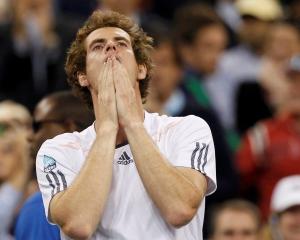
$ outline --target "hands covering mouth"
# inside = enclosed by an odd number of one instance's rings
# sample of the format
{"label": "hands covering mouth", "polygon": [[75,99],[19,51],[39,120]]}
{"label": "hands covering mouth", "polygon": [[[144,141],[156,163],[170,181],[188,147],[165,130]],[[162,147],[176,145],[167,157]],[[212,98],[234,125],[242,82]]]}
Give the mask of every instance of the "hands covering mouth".
{"label": "hands covering mouth", "polygon": [[117,60],[118,62],[122,63],[121,59],[116,53],[112,52],[108,53],[104,60],[105,65],[106,64],[106,62],[107,64],[109,59],[113,61],[113,60]]}

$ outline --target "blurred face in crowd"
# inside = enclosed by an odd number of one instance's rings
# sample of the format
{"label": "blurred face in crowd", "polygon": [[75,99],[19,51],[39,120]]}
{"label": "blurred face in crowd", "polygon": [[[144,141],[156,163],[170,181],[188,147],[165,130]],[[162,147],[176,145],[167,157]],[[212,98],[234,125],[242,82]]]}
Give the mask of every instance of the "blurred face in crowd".
{"label": "blurred face in crowd", "polygon": [[[48,47],[52,47],[58,44],[58,37],[54,30],[54,22],[53,0],[18,0],[16,1],[11,1],[13,4],[12,9],[14,9],[14,31],[15,37],[22,39],[23,38],[30,42],[34,36],[35,40],[38,36],[43,44]],[[31,44],[35,44],[34,40]]]}
{"label": "blurred face in crowd", "polygon": [[13,131],[8,129],[5,133],[1,134],[0,139],[0,184],[2,181],[6,181],[13,177],[14,175],[17,171],[20,166],[21,159],[25,157],[24,156],[27,152],[24,151],[27,149],[28,144],[27,139],[27,133],[23,130]]}
{"label": "blurred face in crowd", "polygon": [[193,44],[189,48],[188,55],[190,55],[190,64],[198,70],[202,74],[207,75],[213,73],[216,68],[219,59],[225,48],[227,44],[227,34],[225,30],[222,26],[218,25],[212,25],[204,28],[198,31],[194,40]]}
{"label": "blurred face in crowd", "polygon": [[290,96],[289,96],[291,99],[300,100],[300,71],[292,71],[288,73],[289,87],[288,85],[289,89]]}
{"label": "blurred face in crowd", "polygon": [[151,82],[157,92],[160,98],[164,98],[164,96],[168,97],[178,84],[181,78],[182,73],[181,68],[176,60],[175,52],[171,43],[166,41],[161,43],[153,52],[152,56],[155,67],[155,71],[153,73],[152,82]]}
{"label": "blurred face in crowd", "polygon": [[299,43],[300,45],[299,33],[297,29],[291,25],[282,23],[284,24],[273,25],[275,26],[270,27],[268,36],[267,37],[265,44],[265,54],[269,57],[276,61],[286,61],[288,60],[299,51]]}
{"label": "blurred face in crowd", "polygon": [[215,240],[258,240],[258,224],[255,219],[253,215],[248,212],[228,209],[225,209],[218,215],[215,221],[215,230],[212,239]]}
{"label": "blurred face in crowd", "polygon": [[122,14],[126,15],[130,15],[136,12],[138,9],[140,2],[140,0],[99,0],[99,3],[104,6],[104,7],[114,11],[116,11]]}
{"label": "blurred face in crowd", "polygon": [[54,105],[52,101],[46,98],[46,99],[42,100],[37,106],[34,112],[34,133],[32,145],[33,154],[35,157],[37,153],[43,142],[47,140],[48,139],[52,138],[59,134],[66,132],[66,128],[64,124],[63,119],[60,119],[52,113],[53,111]]}
{"label": "blurred face in crowd", "polygon": [[270,23],[266,21],[260,20],[254,17],[250,16],[243,16],[243,20],[241,26],[239,30],[239,34],[241,41],[247,45],[252,49],[259,52],[261,51],[263,46],[266,35],[266,31],[267,32],[270,25]]}
{"label": "blurred face in crowd", "polygon": [[16,1],[13,1],[14,5],[12,6],[15,8],[16,14],[21,15],[23,16],[17,16],[17,18],[19,17],[23,17],[27,15],[41,16],[44,15],[52,14],[52,8],[53,4],[52,0],[20,0]]}
{"label": "blurred face in crowd", "polygon": [[300,238],[300,205],[297,205],[286,210],[280,214],[279,219],[278,227],[281,234],[284,240],[299,240]]}

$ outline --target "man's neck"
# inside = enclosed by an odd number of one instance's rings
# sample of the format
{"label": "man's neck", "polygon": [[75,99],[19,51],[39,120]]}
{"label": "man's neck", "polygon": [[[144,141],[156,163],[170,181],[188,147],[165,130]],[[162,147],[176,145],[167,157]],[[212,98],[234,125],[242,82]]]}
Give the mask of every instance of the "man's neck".
{"label": "man's neck", "polygon": [[127,142],[127,138],[124,130],[122,127],[119,127],[119,130],[117,134],[116,142],[116,146],[119,145],[121,145]]}

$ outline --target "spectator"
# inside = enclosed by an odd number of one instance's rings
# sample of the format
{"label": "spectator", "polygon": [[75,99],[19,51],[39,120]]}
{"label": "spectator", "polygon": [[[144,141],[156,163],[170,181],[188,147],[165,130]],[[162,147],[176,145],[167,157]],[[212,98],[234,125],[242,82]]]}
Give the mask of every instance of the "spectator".
{"label": "spectator", "polygon": [[151,112],[156,112],[173,116],[178,116],[183,111],[189,103],[185,99],[182,92],[178,87],[181,81],[183,72],[181,62],[178,55],[173,38],[173,35],[168,25],[164,24],[164,22],[151,22],[144,30],[154,38],[154,49],[152,53],[153,63],[155,67],[155,71],[153,71],[152,81],[150,83],[150,89],[146,104],[146,108]]}
{"label": "spectator", "polygon": [[[205,119],[210,124],[215,141],[217,168],[216,168],[219,187],[214,195],[207,198],[207,210],[214,204],[226,200],[235,196],[237,184],[236,171],[233,165],[231,152],[226,137],[225,132],[213,108],[210,103],[210,97],[205,88],[205,77],[214,72],[219,57],[226,45],[227,36],[223,25],[212,9],[204,5],[198,4],[194,4],[181,9],[176,16],[177,31],[182,60],[185,67],[180,86],[178,87],[179,80],[177,78],[177,84],[169,84],[167,91],[162,92],[164,83],[170,78],[171,74],[166,74],[163,80],[161,74],[158,82],[155,76],[161,73],[161,69],[167,69],[167,64],[160,62],[157,63],[158,67],[158,71],[154,74],[154,84],[157,84],[160,92],[165,96],[169,92],[174,92],[173,98],[177,94],[178,103],[170,97],[166,104],[171,104],[172,100],[174,105],[181,110],[177,110],[176,115],[186,115],[193,114]],[[160,50],[161,56],[161,61],[164,53],[163,44],[157,48],[156,56],[158,61]],[[176,62],[176,56],[173,52],[173,62]],[[206,235],[206,225],[204,228],[204,235]],[[172,57],[172,54],[167,55]]]}
{"label": "spectator", "polygon": [[[226,47],[227,41],[227,35],[223,24],[219,18],[213,10],[207,6],[199,4],[193,4],[180,9],[176,14],[175,21],[179,52],[185,68],[182,84],[181,88],[185,94],[188,102],[195,106],[207,109],[213,114],[215,119],[221,120],[213,104],[213,99],[214,97],[209,90],[208,83],[210,76],[214,74],[221,55]],[[234,148],[235,145],[234,138],[231,137],[231,133],[225,129],[226,134],[225,137],[230,147]]]}
{"label": "spectator", "polygon": [[0,65],[0,98],[4,99],[8,98],[16,101],[21,102],[31,110],[39,99],[45,94],[60,89],[66,88],[64,71],[63,66],[65,52],[67,47],[75,34],[74,25],[77,30],[77,19],[72,19],[72,22],[65,18],[59,18],[54,15],[53,4],[53,0],[23,0],[19,1],[11,1],[13,12],[12,17],[12,21],[3,28],[0,33],[1,37],[0,54],[1,52]]}
{"label": "spectator", "polygon": [[30,134],[32,130],[32,118],[30,113],[23,105],[18,103],[11,100],[0,101],[0,122],[7,123],[23,128],[28,131],[28,134]]}
{"label": "spectator", "polygon": [[32,165],[30,161],[29,146],[27,139],[28,139],[28,127],[27,123],[31,120],[29,112],[21,105],[9,101],[0,103],[0,207],[0,239],[3,240],[10,239],[10,229],[17,210],[17,207],[21,199],[27,185]]}
{"label": "spectator", "polygon": [[300,175],[292,175],[294,176],[289,176],[282,179],[277,183],[274,189],[271,200],[271,212],[269,224],[265,229],[263,237],[264,240],[277,240],[281,239],[288,240],[295,240],[300,239]]}
{"label": "spectator", "polygon": [[253,204],[247,201],[243,200],[236,199],[225,202],[216,207],[212,213],[211,228],[211,240],[233,240],[237,239],[242,240],[259,240],[260,226],[261,220],[259,211],[257,207]]}
{"label": "spectator", "polygon": [[282,102],[284,97],[286,96],[287,86],[286,74],[285,73],[286,65],[293,55],[299,53],[300,38],[299,37],[299,31],[295,26],[288,22],[279,22],[271,25],[264,44],[263,56],[261,68],[257,81],[248,81],[240,85],[237,94],[236,124],[240,134],[242,134],[260,120],[270,118]]}
{"label": "spectator", "polygon": [[[273,189],[278,180],[286,176],[296,174],[300,174],[300,166],[299,162],[300,156],[300,137],[299,133],[300,129],[300,103],[300,56],[295,56],[289,63],[287,74],[288,94],[284,102],[277,111],[277,113],[273,118],[260,122],[247,132],[243,139],[242,144],[237,154],[237,165],[241,178],[241,183],[242,193],[258,203],[265,220],[269,214],[270,200]],[[255,195],[252,190],[256,193]]]}
{"label": "spectator", "polygon": [[240,83],[247,81],[257,81],[261,66],[261,57],[265,38],[271,22],[278,19],[282,16],[282,9],[277,1],[269,0],[238,0],[236,3],[237,8],[242,17],[242,21],[239,27],[238,32],[240,43],[235,47],[227,51],[222,57],[219,65],[215,74],[210,77],[209,81],[207,81],[207,89],[211,96],[211,101],[213,105],[218,113],[225,128],[228,129],[236,130],[235,115],[236,92]]}
{"label": "spectator", "polygon": [[[46,140],[52,138],[57,135],[67,132],[80,131],[91,124],[94,118],[92,114],[79,99],[74,96],[68,91],[63,92],[57,92],[44,97],[37,105],[34,112],[34,121],[35,131],[33,139],[33,155],[35,156],[42,143]],[[50,240],[60,239],[59,230],[57,226],[50,225],[47,221],[44,210],[41,193],[38,191],[27,200],[22,208],[18,217],[15,229],[15,236],[17,240],[33,240],[37,239]],[[32,180],[36,183],[36,177],[33,175]]]}

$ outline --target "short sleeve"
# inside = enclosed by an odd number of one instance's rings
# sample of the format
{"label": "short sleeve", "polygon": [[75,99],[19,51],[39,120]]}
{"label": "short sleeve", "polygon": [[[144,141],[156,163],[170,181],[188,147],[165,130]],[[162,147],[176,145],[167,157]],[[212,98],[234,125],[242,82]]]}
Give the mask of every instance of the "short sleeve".
{"label": "short sleeve", "polygon": [[52,222],[48,215],[50,201],[56,194],[67,189],[70,185],[76,176],[72,160],[74,157],[74,152],[69,149],[64,147],[60,144],[52,140],[47,140],[42,146],[37,154],[36,165],[37,178],[40,190],[42,194],[43,202],[45,210],[45,214],[49,222]]}
{"label": "short sleeve", "polygon": [[188,116],[176,127],[171,135],[172,139],[171,154],[170,154],[173,164],[177,166],[188,167],[197,170],[206,176],[208,182],[208,186],[207,190],[206,195],[210,195],[215,191],[217,187],[216,176],[216,171],[215,150],[212,136],[211,131],[207,123],[202,119],[198,117],[194,116]]}

